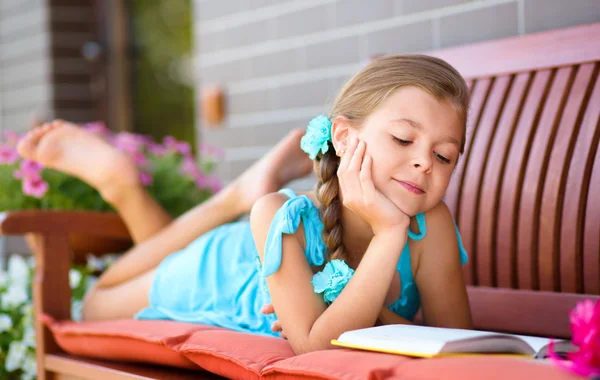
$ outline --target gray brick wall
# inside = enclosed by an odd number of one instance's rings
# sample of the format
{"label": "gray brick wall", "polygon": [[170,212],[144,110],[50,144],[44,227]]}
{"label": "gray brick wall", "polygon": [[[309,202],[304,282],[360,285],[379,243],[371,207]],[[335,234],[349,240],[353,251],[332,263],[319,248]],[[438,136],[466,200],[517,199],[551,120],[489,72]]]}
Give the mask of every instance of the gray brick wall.
{"label": "gray brick wall", "polygon": [[24,131],[28,129],[34,113],[40,115],[47,115],[52,105],[52,92],[49,84],[51,67],[49,56],[48,16],[45,0],[0,0],[0,130]]}
{"label": "gray brick wall", "polygon": [[[227,119],[217,128],[202,127],[199,116],[198,134],[200,141],[225,147],[225,161],[220,167],[220,173],[227,182],[238,175],[288,131],[296,127],[304,127],[310,118],[320,112],[326,112],[340,87],[349,76],[373,55],[423,51],[600,21],[600,0],[304,0],[196,0],[194,4],[196,45],[196,63],[199,92],[204,84],[220,83],[226,91],[228,104]],[[315,178],[291,184],[300,190],[311,185]]]}

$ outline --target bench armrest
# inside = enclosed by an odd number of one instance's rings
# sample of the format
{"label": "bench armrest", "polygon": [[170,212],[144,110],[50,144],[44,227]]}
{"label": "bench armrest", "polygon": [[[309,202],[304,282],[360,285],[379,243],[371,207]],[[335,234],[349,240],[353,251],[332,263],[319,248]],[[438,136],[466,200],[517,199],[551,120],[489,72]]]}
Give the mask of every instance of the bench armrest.
{"label": "bench armrest", "polygon": [[[131,236],[119,215],[112,213],[77,211],[55,211],[25,210],[0,213],[0,235],[25,235],[35,257],[35,273],[33,281],[33,299],[35,316],[46,314],[57,320],[67,320],[71,318],[71,290],[69,284],[69,273],[71,262],[74,258],[73,237],[77,237],[80,241],[93,240],[100,240],[128,242]],[[61,352],[50,331],[43,323],[39,317],[35,319],[36,341],[38,351],[37,360],[44,360],[44,354]]]}
{"label": "bench armrest", "polygon": [[54,235],[57,234],[82,234],[110,238],[129,239],[130,235],[125,225],[122,220],[116,213],[104,212],[76,211],[53,211],[31,210],[25,210],[21,211],[13,211],[0,213],[0,234],[5,235],[23,235],[31,233]]}

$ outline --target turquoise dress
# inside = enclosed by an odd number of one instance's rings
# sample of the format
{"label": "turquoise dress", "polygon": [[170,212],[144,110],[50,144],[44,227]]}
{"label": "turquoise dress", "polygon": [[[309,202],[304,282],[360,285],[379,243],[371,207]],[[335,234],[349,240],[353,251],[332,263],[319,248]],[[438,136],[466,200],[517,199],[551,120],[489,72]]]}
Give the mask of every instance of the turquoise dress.
{"label": "turquoise dress", "polygon": [[[309,198],[304,195],[299,196],[289,189],[284,189],[280,192],[290,197],[275,214],[266,239],[263,265],[260,260],[253,239],[249,222],[236,222],[223,225],[201,236],[184,249],[165,258],[157,268],[149,296],[149,306],[135,315],[136,319],[161,319],[218,326],[236,331],[272,336],[280,336],[271,330],[271,325],[277,318],[275,314],[265,315],[261,313],[262,306],[271,302],[265,278],[276,272],[282,263],[282,234],[294,234],[302,220],[306,236],[305,256],[310,266],[320,266],[324,263],[326,247],[321,237],[323,225],[317,208]],[[397,266],[402,286],[400,298],[388,307],[402,317],[412,320],[420,305],[419,293],[414,282],[410,261],[408,241],[402,252]],[[409,232],[409,238],[416,240],[422,239],[426,233],[425,217],[421,213],[417,218],[420,235]],[[462,264],[466,262],[467,257],[458,234],[459,245]]]}

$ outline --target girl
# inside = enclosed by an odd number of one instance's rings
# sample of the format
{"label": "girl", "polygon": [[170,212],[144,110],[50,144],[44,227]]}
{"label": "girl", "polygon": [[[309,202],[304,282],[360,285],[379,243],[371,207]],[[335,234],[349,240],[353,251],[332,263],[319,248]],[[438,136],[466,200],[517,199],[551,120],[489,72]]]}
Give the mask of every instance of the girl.
{"label": "girl", "polygon": [[[267,156],[219,194],[175,221],[169,221],[164,211],[143,191],[132,163],[101,140],[64,122],[56,122],[31,133],[18,147],[22,156],[78,176],[92,185],[118,210],[133,235],[136,246],[103,274],[84,302],[84,319],[132,317],[203,323],[253,333],[277,336],[282,329],[297,354],[331,347],[329,342],[343,332],[382,323],[410,323],[420,306],[426,325],[470,329],[471,319],[461,265],[467,260],[455,224],[442,198],[464,146],[468,93],[465,82],[455,70],[442,60],[422,55],[380,57],[361,70],[342,89],[330,115],[313,118],[303,138],[294,130]],[[299,144],[313,161],[318,180],[316,190],[298,195],[288,189],[270,193],[290,180],[306,173],[307,161],[296,148]],[[251,209],[250,222],[227,223]],[[259,311],[267,303],[266,315]]]}

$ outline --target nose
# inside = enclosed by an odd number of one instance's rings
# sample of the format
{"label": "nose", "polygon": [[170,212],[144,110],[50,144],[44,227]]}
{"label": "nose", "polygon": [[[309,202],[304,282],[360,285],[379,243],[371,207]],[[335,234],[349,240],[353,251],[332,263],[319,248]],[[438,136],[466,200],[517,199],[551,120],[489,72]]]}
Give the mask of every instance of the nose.
{"label": "nose", "polygon": [[411,161],[411,167],[412,167],[424,173],[428,173],[431,172],[432,168],[432,158],[430,154],[427,154],[423,152],[423,153],[416,154]]}

